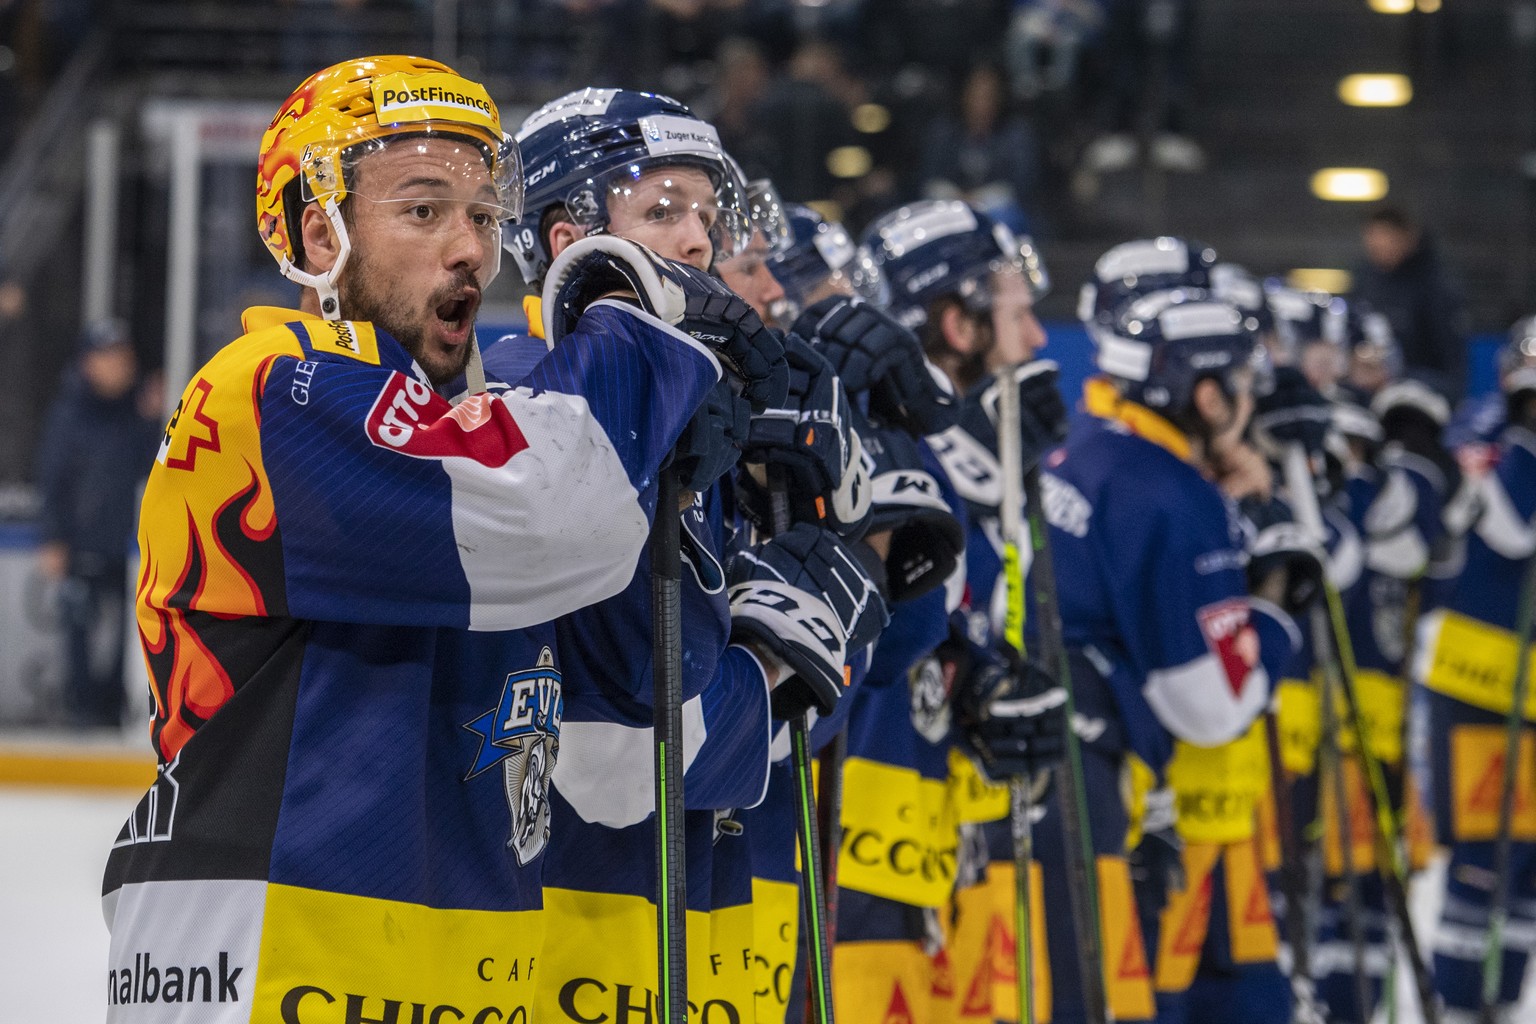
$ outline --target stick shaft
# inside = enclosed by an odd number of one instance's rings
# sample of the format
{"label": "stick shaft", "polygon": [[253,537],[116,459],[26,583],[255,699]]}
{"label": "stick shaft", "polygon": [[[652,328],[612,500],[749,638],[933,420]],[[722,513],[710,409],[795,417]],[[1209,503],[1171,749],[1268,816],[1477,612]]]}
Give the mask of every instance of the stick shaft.
{"label": "stick shaft", "polygon": [[1483,963],[1482,1014],[1484,1021],[1494,1020],[1503,973],[1503,934],[1507,923],[1513,838],[1513,819],[1517,794],[1520,741],[1524,728],[1525,706],[1529,691],[1529,668],[1533,631],[1533,620],[1536,616],[1536,557],[1534,555],[1523,579],[1518,609],[1519,638],[1516,670],[1509,713],[1506,720],[1506,740],[1494,862],[1495,886]]}
{"label": "stick shaft", "polygon": [[657,904],[658,996],[660,1019],[671,1024],[686,1024],[687,988],[686,934],[686,867],[684,831],[680,589],[680,525],[677,476],[664,469],[659,476],[657,503],[650,541],[652,569],[655,783],[657,842]]}

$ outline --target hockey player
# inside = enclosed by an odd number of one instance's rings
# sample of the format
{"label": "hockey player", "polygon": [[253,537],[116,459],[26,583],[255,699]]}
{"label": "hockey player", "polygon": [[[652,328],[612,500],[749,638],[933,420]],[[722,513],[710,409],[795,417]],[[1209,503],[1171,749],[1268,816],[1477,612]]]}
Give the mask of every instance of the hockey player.
{"label": "hockey player", "polygon": [[[481,294],[497,270],[501,228],[521,207],[520,166],[484,88],[434,61],[392,56],[349,60],[311,76],[280,108],[262,141],[257,189],[257,229],[285,275],[304,288],[300,310],[248,309],[242,335],[196,372],[167,428],[143,498],[138,620],[155,701],[152,734],[161,772],[108,855],[103,901],[110,929],[109,1020],[299,1020],[330,1008],[354,1018],[525,1018],[533,1004],[531,969],[542,954],[541,877],[549,831],[548,781],[559,749],[565,655],[548,620],[620,592],[632,576],[650,521],[649,482],[723,370],[759,406],[773,398],[777,342],[706,314],[692,322],[703,342],[661,320],[572,287],[557,296],[572,324],[561,358],[539,361],[517,389],[481,383],[473,328]],[[672,275],[683,295],[708,294],[702,281]],[[442,396],[467,375],[469,393],[455,406]]]}
{"label": "hockey player", "polygon": [[[926,1021],[952,1019],[957,1005],[955,964],[945,947],[959,851],[958,809],[948,784],[953,697],[978,717],[978,740],[1005,770],[1017,770],[1023,736],[1043,727],[1039,716],[1004,714],[1048,684],[1049,678],[991,657],[979,665],[961,637],[952,642],[947,618],[960,599],[964,576],[955,575],[949,587],[922,593],[912,586],[915,562],[894,556],[890,568],[894,620],[877,647],[867,680],[851,709],[844,803],[835,981],[839,1012]],[[873,227],[868,242],[874,262],[893,282],[892,318],[919,326],[932,317],[946,324],[932,331],[934,339],[956,337],[979,362],[991,344],[992,277],[1020,256],[962,203],[921,204],[895,211]],[[947,426],[949,387],[936,388],[911,334],[858,302],[844,302],[805,312],[857,401],[866,401],[873,416],[913,431]],[[877,477],[877,496],[888,479],[896,496],[927,479],[948,488],[931,455],[922,475],[910,469]],[[910,433],[892,428],[876,435],[885,452],[919,451]],[[930,560],[925,575],[936,583],[952,571]],[[960,548],[956,542],[947,555],[952,566]]]}
{"label": "hockey player", "polygon": [[[733,442],[727,460],[714,459],[711,437],[685,434],[673,467],[691,498],[683,513],[682,624],[690,1003],[739,1020],[752,1014],[750,879],[744,842],[724,812],[761,801],[767,782],[771,695],[782,715],[838,703],[850,641],[861,646],[884,621],[883,604],[852,553],[831,531],[810,525],[767,544],[725,572],[729,493],[716,485],[747,442],[745,408],[729,389],[717,389],[708,402],[724,410],[726,434]],[[649,760],[652,738],[650,565],[647,553],[625,593],[560,620],[555,631],[575,652],[567,675],[564,765],[554,774],[552,800],[557,835],[545,885],[552,930],[537,985],[538,1017],[576,1021],[648,1008],[657,971],[653,939],[655,858],[654,800]],[[547,261],[594,242],[618,259],[638,241],[701,272],[744,251],[754,227],[734,165],[720,150],[713,128],[672,99],[634,91],[588,89],[555,100],[526,119],[517,137],[528,167],[554,167],[530,192],[528,217],[541,231],[514,240],[525,278],[549,297],[557,288]],[[802,459],[822,454],[829,489],[836,491],[859,451],[847,423],[833,417],[819,422],[824,443],[800,452]],[[508,338],[489,349],[489,365],[518,360],[556,337]],[[713,304],[736,322],[760,322],[746,302],[721,285]],[[863,517],[860,506],[828,496],[823,506],[851,528]],[[529,300],[530,322],[550,325],[558,312]]]}
{"label": "hockey player", "polygon": [[[1245,786],[1254,771],[1247,736],[1293,643],[1294,626],[1283,612],[1247,594],[1242,539],[1230,500],[1254,491],[1253,453],[1241,441],[1251,411],[1257,347],[1236,309],[1221,303],[1176,293],[1163,303],[1128,310],[1112,328],[1097,331],[1096,363],[1105,376],[1089,381],[1083,399],[1090,417],[1074,422],[1065,447],[1049,459],[1044,484],[1078,713],[1101,724],[1100,735],[1083,746],[1087,791],[1111,792],[1131,753],[1172,786],[1144,816],[1137,899],[1143,921],[1168,899],[1155,943],[1159,1020],[1269,1019],[1287,1014],[1284,984],[1273,966],[1275,942],[1252,838],[1253,799],[1212,802],[1206,818],[1194,798],[1213,785]],[[1121,847],[1128,822],[1124,806],[1105,800],[1091,806],[1093,841],[1100,854],[1105,956],[1111,983],[1135,973],[1142,938],[1129,911],[1130,882]],[[1211,949],[1217,966],[1268,965],[1267,981],[1237,969],[1219,994],[1207,988],[1208,1006],[1194,1006],[1183,995],[1201,965],[1202,949]],[[1076,992],[1070,921],[1054,923],[1048,907],[1054,991],[1064,1001]],[[1198,816],[1180,832],[1187,843],[1181,864],[1166,839],[1172,831],[1175,793],[1180,813]],[[1152,1017],[1151,993],[1142,975],[1139,1006],[1126,997],[1116,1018]],[[1040,851],[1060,849],[1047,818],[1035,841]],[[1255,892],[1263,909],[1257,922],[1249,922]],[[1045,863],[1047,887],[1062,867]],[[1182,868],[1185,884],[1167,884]]]}
{"label": "hockey player", "polygon": [[888,287],[866,248],[855,243],[842,224],[827,220],[813,208],[789,203],[785,208],[785,217],[790,237],[789,242],[769,259],[770,269],[785,291],[785,319],[792,322],[811,306],[835,296],[858,297],[879,309],[885,309],[890,299]]}
{"label": "hockey player", "polygon": [[1438,839],[1450,847],[1445,899],[1435,939],[1435,981],[1447,1007],[1444,1019],[1450,1024],[1478,1021],[1491,904],[1498,886],[1505,885],[1509,924],[1503,935],[1501,983],[1493,1003],[1500,1020],[1513,1020],[1530,951],[1525,936],[1536,919],[1536,823],[1533,819],[1531,700],[1523,708],[1515,780],[1509,874],[1503,881],[1496,876],[1494,855],[1516,666],[1520,652],[1517,637],[1530,623],[1520,621],[1520,594],[1536,545],[1536,368],[1517,336],[1501,356],[1501,387],[1506,403],[1506,419],[1486,473],[1475,480],[1481,510],[1468,538],[1465,568],[1444,606],[1423,620],[1414,671],[1427,705],[1432,798]]}
{"label": "hockey player", "polygon": [[783,321],[785,292],[769,267],[769,259],[791,243],[784,204],[770,181],[758,178],[747,185],[749,215],[753,228],[749,243],[740,254],[719,260],[716,269],[723,281],[749,304],[764,322],[782,327],[789,325]]}

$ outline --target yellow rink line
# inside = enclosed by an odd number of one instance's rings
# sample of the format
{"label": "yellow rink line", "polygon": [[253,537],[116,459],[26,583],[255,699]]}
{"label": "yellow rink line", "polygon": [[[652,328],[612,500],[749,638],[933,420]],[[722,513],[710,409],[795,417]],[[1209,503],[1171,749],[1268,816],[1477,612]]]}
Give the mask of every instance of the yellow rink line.
{"label": "yellow rink line", "polygon": [[17,785],[74,788],[147,789],[156,776],[156,765],[152,755],[126,752],[85,750],[77,751],[61,748],[0,747],[0,785]]}

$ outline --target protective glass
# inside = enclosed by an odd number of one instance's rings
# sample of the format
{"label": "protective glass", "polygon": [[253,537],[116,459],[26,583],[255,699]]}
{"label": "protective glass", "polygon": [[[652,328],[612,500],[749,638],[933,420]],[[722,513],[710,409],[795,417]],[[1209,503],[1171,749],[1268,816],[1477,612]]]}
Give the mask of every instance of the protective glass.
{"label": "protective glass", "polygon": [[[483,143],[453,130],[455,125],[430,123],[412,126],[409,133],[349,143],[343,138],[332,144],[308,146],[303,156],[302,199],[323,202],[334,194],[347,195],[360,181],[374,202],[428,195],[479,203],[498,223],[521,220],[525,187],[519,150],[514,140],[504,135],[494,153]],[[437,166],[431,173],[407,179],[410,195],[381,195],[375,182],[369,180],[363,160],[386,149],[412,146],[427,154],[429,141],[442,140],[452,144],[430,149]]]}
{"label": "protective glass", "polygon": [[[639,222],[665,228],[687,217],[698,217],[708,234],[717,260],[730,258],[742,252],[750,242],[753,229],[746,184],[724,159],[691,155],[685,159],[674,156],[636,162],[591,180],[576,188],[565,202],[572,221],[590,233],[612,230],[616,219],[625,230]],[[701,189],[693,175],[667,173],[678,168],[702,170],[710,182],[708,189]]]}
{"label": "protective glass", "polygon": [[747,184],[747,196],[750,218],[755,229],[762,233],[767,242],[769,255],[776,255],[786,252],[793,244],[793,236],[784,204],[771,181],[767,179],[755,179]]}

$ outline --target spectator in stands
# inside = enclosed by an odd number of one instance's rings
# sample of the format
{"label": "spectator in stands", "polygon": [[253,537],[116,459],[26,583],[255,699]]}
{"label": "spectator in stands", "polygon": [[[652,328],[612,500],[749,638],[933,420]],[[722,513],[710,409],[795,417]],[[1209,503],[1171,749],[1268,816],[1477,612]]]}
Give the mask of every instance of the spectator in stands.
{"label": "spectator in stands", "polygon": [[72,723],[84,727],[119,727],[124,707],[123,658],[128,555],[135,536],[139,482],[147,475],[159,441],[158,425],[141,406],[137,360],[124,323],[114,320],[89,325],[82,337],[80,356],[48,415],[39,447],[37,475],[41,506],[40,568],[45,577],[59,584],[60,610],[65,632],[65,712]]}
{"label": "spectator in stands", "polygon": [[1205,167],[1204,151],[1189,135],[1195,0],[1107,0],[1107,22],[1099,59],[1105,75],[1106,134],[1094,140],[1084,152],[1084,168],[1098,172],[1120,171],[1134,164],[1140,155],[1138,129],[1145,125],[1151,133],[1149,160],[1156,166],[1168,171],[1197,172]]}
{"label": "spectator in stands", "polygon": [[1076,78],[1080,52],[1086,43],[1101,30],[1105,17],[1102,0],[1013,0],[1013,10],[1006,41],[1008,67],[1014,95],[1022,100],[1033,100],[1045,92],[1064,92],[1072,87]]}
{"label": "spectator in stands", "polygon": [[1400,207],[1388,205],[1372,210],[1361,229],[1365,260],[1355,271],[1353,298],[1366,300],[1372,308],[1386,316],[1401,349],[1404,368],[1438,387],[1451,401],[1460,397],[1464,391],[1468,318],[1464,300],[1434,244],[1418,221]]}
{"label": "spectator in stands", "polygon": [[1039,182],[1041,166],[1040,147],[1031,123],[1016,114],[1008,114],[1006,82],[999,68],[983,62],[973,69],[965,81],[958,114],[943,115],[932,125],[925,153],[924,190],[929,198],[960,198],[1023,234],[1030,231],[1030,212]]}
{"label": "spectator in stands", "polygon": [[827,160],[832,151],[860,143],[850,117],[861,87],[847,69],[838,47],[824,40],[813,38],[802,41],[789,62],[787,75],[770,84],[758,108],[761,129],[771,142],[766,171],[784,196],[803,201],[828,198],[837,190],[838,180]]}

